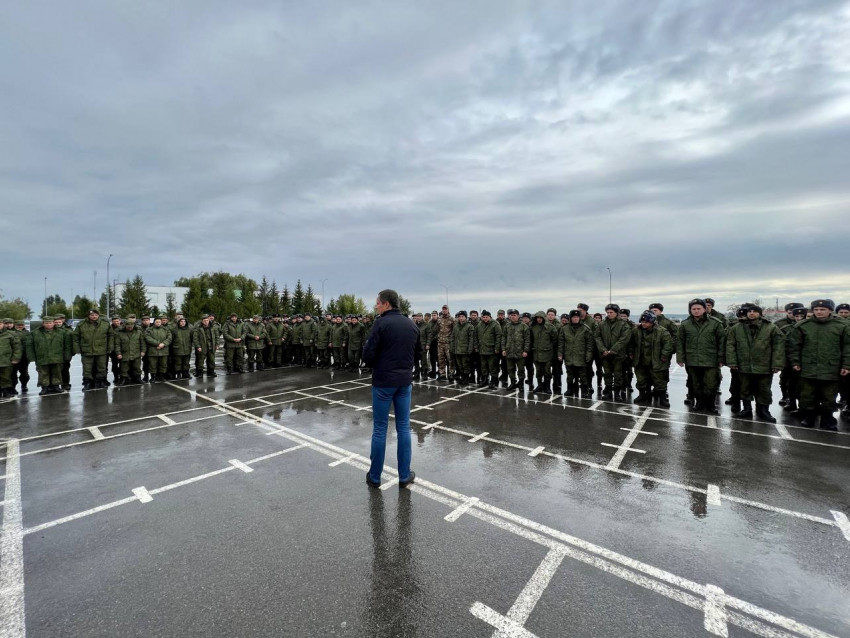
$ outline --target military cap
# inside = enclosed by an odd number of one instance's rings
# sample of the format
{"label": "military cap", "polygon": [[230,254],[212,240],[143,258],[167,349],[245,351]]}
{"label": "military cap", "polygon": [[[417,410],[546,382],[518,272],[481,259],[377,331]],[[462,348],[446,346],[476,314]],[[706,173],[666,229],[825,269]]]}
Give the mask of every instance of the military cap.
{"label": "military cap", "polygon": [[53,316],[45,315],[47,316],[42,316],[41,319],[42,322],[51,322],[55,320],[55,317]]}
{"label": "military cap", "polygon": [[619,311],[620,314],[624,314],[628,316],[630,316],[630,309],[624,308],[623,308],[619,310]]}
{"label": "military cap", "polygon": [[560,315],[560,319],[567,319],[569,318],[569,314],[565,313],[563,313]]}
{"label": "military cap", "polygon": [[205,319],[209,318],[210,316],[209,314],[204,313],[201,317],[202,320]]}
{"label": "military cap", "polygon": [[569,315],[570,318],[575,317],[581,317],[581,312],[577,309],[572,309],[574,310],[570,310]]}
{"label": "military cap", "polygon": [[55,319],[65,319],[66,317],[66,315],[61,313],[55,315]]}
{"label": "military cap", "polygon": [[253,319],[257,320],[261,320],[264,318],[260,315],[255,315],[254,314]]}
{"label": "military cap", "polygon": [[593,315],[594,319],[596,317],[602,318],[602,314],[597,312],[598,313],[594,313]]}
{"label": "military cap", "polygon": [[557,312],[555,308],[550,308],[548,309],[547,310],[547,315],[550,312],[557,314]]}
{"label": "military cap", "polygon": [[100,311],[96,308],[91,308],[93,309],[90,309],[88,314],[95,314],[100,315]]}
{"label": "military cap", "polygon": [[509,309],[508,312],[508,314],[517,314],[518,316],[519,312],[518,309]]}
{"label": "military cap", "polygon": [[134,326],[134,325],[136,322],[136,320],[132,318],[128,318],[126,321],[126,325],[129,326]]}
{"label": "military cap", "polygon": [[333,315],[333,317],[334,319],[339,318],[341,318],[341,315],[337,314]]}
{"label": "military cap", "polygon": [[657,308],[663,312],[664,308],[663,304],[662,304],[658,302],[653,302],[655,303],[651,303],[648,307],[649,311]]}
{"label": "military cap", "polygon": [[482,317],[487,316],[488,316],[492,317],[491,313],[488,310],[484,309],[486,310],[482,310],[481,315]]}
{"label": "military cap", "polygon": [[579,303],[576,308],[585,310],[585,312],[589,311],[589,307],[587,304],[583,303]]}
{"label": "military cap", "polygon": [[759,306],[755,304],[750,304],[747,308],[748,312],[751,311],[755,311],[759,313],[759,314],[763,314],[763,309]]}
{"label": "military cap", "polygon": [[168,318],[167,315],[162,314],[157,318],[161,320],[166,320],[167,322]]}
{"label": "military cap", "polygon": [[229,318],[232,317],[238,317],[237,313],[233,312],[231,312],[229,316]]}
{"label": "military cap", "polygon": [[707,297],[704,300],[706,304],[711,304],[712,306],[716,305],[714,299]]}
{"label": "military cap", "polygon": [[415,312],[413,315],[413,317],[422,316],[422,313],[420,312]]}
{"label": "military cap", "polygon": [[150,320],[151,317],[148,315],[144,315],[140,318],[143,320],[148,319],[146,320]]}
{"label": "military cap", "polygon": [[605,310],[606,312],[610,310],[612,310],[618,313],[620,312],[620,308],[618,304],[611,303],[605,306]]}
{"label": "military cap", "polygon": [[802,308],[795,308],[792,312],[794,317],[798,316],[801,316],[806,317],[808,312],[808,310],[804,307],[800,307]]}
{"label": "military cap", "polygon": [[134,320],[138,317],[134,314],[129,314],[127,317],[127,319],[134,319]]}
{"label": "military cap", "polygon": [[22,318],[21,320],[15,320],[14,322],[15,326],[25,326],[25,322]]}
{"label": "military cap", "polygon": [[746,318],[748,309],[746,306],[740,306],[736,312],[736,316],[739,320],[740,319]]}
{"label": "military cap", "polygon": [[795,309],[800,308],[804,308],[804,304],[797,302],[792,302],[784,305],[784,310],[787,312],[793,311]]}
{"label": "military cap", "polygon": [[280,318],[280,315],[277,313],[273,313],[272,316],[272,318]]}
{"label": "military cap", "polygon": [[507,314],[504,312],[506,311],[501,309],[497,311],[497,314],[503,314],[501,315]]}
{"label": "military cap", "polygon": [[2,323],[14,323],[14,319],[10,318],[4,318],[3,320],[2,318]]}
{"label": "military cap", "polygon": [[703,299],[699,298],[695,298],[690,301],[688,305],[689,308],[695,305],[700,305],[704,307],[702,308],[706,308],[706,301]]}
{"label": "military cap", "polygon": [[304,314],[305,318],[307,316],[311,316],[312,318],[312,314],[309,312],[305,312]]}
{"label": "military cap", "polygon": [[648,310],[643,312],[640,318],[640,322],[644,322],[655,323],[657,319],[655,315],[651,310]]}
{"label": "military cap", "polygon": [[819,299],[811,302],[811,308],[814,309],[820,307],[828,308],[831,312],[835,310],[835,303],[830,299]]}
{"label": "military cap", "polygon": [[836,312],[843,310],[850,310],[850,304],[846,303],[841,303],[836,306]]}
{"label": "military cap", "polygon": [[522,315],[523,318],[527,318],[526,317],[530,319],[531,317],[531,313],[527,312],[523,312]]}
{"label": "military cap", "polygon": [[457,312],[455,316],[457,317],[464,316],[462,317],[467,317],[467,313],[465,310],[461,310]]}
{"label": "military cap", "polygon": [[121,321],[121,317],[117,315],[113,315],[110,320],[113,321],[117,320],[120,321]]}

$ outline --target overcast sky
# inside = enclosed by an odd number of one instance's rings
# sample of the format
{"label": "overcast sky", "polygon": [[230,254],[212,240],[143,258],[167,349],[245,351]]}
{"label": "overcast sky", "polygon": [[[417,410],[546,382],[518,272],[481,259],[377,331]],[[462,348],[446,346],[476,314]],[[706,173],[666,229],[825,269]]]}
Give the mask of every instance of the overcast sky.
{"label": "overcast sky", "polygon": [[608,267],[612,268],[614,300],[635,310],[659,299],[675,314],[694,296],[714,296],[721,306],[758,296],[807,301],[821,295],[850,301],[850,8],[845,1],[761,1],[425,2],[93,2],[9,2],[0,18],[0,209],[2,220],[1,294],[41,305],[45,275],[49,294],[92,293],[92,270],[103,288],[108,254],[113,278],[141,274],[149,284],[170,284],[178,277],[218,268],[293,284],[298,278],[331,296],[350,291],[371,301],[382,287],[395,287],[421,311],[436,307],[448,292],[453,309],[518,307],[532,311],[553,305],[561,312],[584,300],[596,311],[608,301]]}

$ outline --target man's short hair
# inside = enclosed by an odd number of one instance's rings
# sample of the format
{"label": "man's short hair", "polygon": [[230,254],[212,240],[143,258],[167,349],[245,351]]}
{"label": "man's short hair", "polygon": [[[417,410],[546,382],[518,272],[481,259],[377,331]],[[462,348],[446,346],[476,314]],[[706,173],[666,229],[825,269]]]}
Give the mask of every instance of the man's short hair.
{"label": "man's short hair", "polygon": [[389,303],[392,309],[397,309],[400,307],[400,303],[399,296],[397,292],[391,289],[385,289],[378,293],[378,298],[381,303]]}

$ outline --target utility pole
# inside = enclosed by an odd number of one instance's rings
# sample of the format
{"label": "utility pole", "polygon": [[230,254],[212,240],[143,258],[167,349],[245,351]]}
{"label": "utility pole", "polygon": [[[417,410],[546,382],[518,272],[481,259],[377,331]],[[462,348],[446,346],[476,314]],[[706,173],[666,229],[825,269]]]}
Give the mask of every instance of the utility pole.
{"label": "utility pole", "polygon": [[445,289],[446,297],[446,304],[448,307],[449,303],[448,291],[451,286],[452,285],[445,285],[441,284],[441,286]]}
{"label": "utility pole", "polygon": [[[95,269],[93,272],[94,279],[93,290],[93,302],[95,302],[96,304],[97,299],[96,290],[97,272]],[[88,309],[85,311],[87,314],[90,309]]]}
{"label": "utility pole", "polygon": [[42,316],[46,315],[47,313],[47,278],[45,275],[44,280],[44,293],[43,312]]}
{"label": "utility pole", "polygon": [[324,285],[328,278],[325,278],[321,280],[322,292],[322,303],[323,309],[326,308],[324,290]]}
{"label": "utility pole", "polygon": [[607,268],[607,269],[609,273],[609,304],[612,303],[612,273],[610,267]]}
{"label": "utility pole", "polygon": [[110,288],[110,261],[113,254],[109,254],[107,261],[107,270],[106,274],[107,278],[107,297],[106,310],[107,320],[110,320],[111,303],[111,299],[112,295]]}

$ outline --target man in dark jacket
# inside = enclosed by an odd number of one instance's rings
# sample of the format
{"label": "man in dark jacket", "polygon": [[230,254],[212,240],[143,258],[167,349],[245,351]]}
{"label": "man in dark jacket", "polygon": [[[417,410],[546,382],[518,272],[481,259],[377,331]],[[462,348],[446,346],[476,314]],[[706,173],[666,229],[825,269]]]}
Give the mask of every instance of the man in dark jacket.
{"label": "man in dark jacket", "polygon": [[677,341],[676,352],[677,363],[686,370],[693,401],[691,407],[696,410],[703,410],[713,414],[717,414],[716,403],[716,395],[720,382],[720,369],[723,365],[725,354],[725,329],[721,322],[707,314],[705,299],[694,299],[689,302],[689,317],[680,324]]}
{"label": "man in dark jacket", "polygon": [[400,300],[397,292],[388,289],[380,292],[377,297],[375,308],[379,316],[365,345],[363,358],[367,366],[372,369],[373,431],[371,446],[371,466],[366,478],[367,484],[374,488],[380,486],[385,456],[386,439],[390,405],[394,407],[397,447],[399,488],[403,488],[415,481],[415,474],[410,468],[412,451],[410,427],[410,409],[412,389],[412,372],[414,359],[421,354],[420,333],[413,321],[403,316],[399,310]]}
{"label": "man in dark jacket", "polygon": [[625,378],[624,369],[627,358],[627,351],[632,335],[631,327],[619,317],[620,306],[612,303],[606,306],[606,318],[601,321],[595,333],[595,340],[598,353],[601,356],[605,379],[605,389],[601,398],[610,400],[625,401]]}
{"label": "man in dark jacket", "polygon": [[94,308],[89,311],[87,320],[80,323],[75,330],[73,341],[74,353],[82,355],[83,373],[83,390],[88,390],[106,387],[107,363],[107,355],[113,348],[113,335],[110,325],[104,321],[100,321],[100,314],[98,309]]}
{"label": "man in dark jacket", "polygon": [[634,400],[635,404],[650,404],[654,397],[662,408],[670,408],[667,392],[669,364],[674,351],[673,340],[666,329],[657,325],[657,315],[648,309],[641,315],[639,324],[633,331],[629,349],[634,368],[639,394]]}

